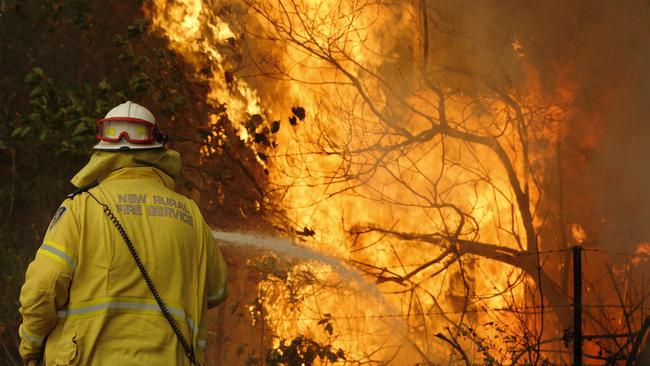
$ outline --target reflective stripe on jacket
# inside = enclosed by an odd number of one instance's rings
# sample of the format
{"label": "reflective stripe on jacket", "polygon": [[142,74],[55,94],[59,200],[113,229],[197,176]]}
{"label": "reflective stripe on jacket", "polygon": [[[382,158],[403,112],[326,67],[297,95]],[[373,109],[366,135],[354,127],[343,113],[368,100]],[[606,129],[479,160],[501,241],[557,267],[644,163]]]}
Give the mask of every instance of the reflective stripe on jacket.
{"label": "reflective stripe on jacket", "polygon": [[189,365],[184,352],[171,328],[159,309],[119,233],[90,194],[109,206],[126,230],[159,292],[187,340],[192,344],[201,362],[207,339],[207,309],[223,301],[226,296],[226,267],[220,251],[213,241],[210,229],[193,201],[173,191],[173,180],[159,169],[148,167],[129,167],[117,170],[101,181],[99,185],[64,202],[55,215],[34,260],[28,268],[20,299],[23,322],[19,330],[21,338],[20,353],[25,361],[40,357],[45,347],[45,365]]}

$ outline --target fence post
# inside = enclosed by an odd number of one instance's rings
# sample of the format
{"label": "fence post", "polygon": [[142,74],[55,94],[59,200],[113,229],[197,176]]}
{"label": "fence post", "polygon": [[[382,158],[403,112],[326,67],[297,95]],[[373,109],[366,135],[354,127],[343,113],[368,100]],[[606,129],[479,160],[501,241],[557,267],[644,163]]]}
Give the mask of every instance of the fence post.
{"label": "fence post", "polygon": [[582,282],[581,257],[582,247],[578,245],[573,247],[573,327],[574,333],[573,346],[574,344],[573,353],[573,366],[582,366],[582,345],[583,341],[582,328]]}

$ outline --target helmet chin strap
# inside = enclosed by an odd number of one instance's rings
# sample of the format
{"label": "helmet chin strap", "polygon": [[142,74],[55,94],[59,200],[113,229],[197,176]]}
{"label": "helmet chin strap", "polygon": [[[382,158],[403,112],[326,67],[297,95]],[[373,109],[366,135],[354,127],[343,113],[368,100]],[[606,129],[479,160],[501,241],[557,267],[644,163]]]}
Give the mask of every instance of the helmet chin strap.
{"label": "helmet chin strap", "polygon": [[157,142],[166,143],[169,141],[169,136],[161,132],[157,125],[155,126],[154,127],[152,132],[154,138]]}

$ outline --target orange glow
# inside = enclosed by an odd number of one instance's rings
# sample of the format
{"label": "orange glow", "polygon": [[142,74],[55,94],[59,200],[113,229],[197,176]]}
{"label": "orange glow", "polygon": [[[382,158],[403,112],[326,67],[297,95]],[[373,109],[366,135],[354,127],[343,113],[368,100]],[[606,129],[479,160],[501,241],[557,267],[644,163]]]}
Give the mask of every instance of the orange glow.
{"label": "orange glow", "polygon": [[571,225],[571,232],[572,236],[576,243],[580,244],[584,243],[587,237],[587,235],[584,229],[580,224],[575,223]]}
{"label": "orange glow", "polygon": [[635,252],[635,256],[632,258],[631,263],[634,265],[638,265],[650,261],[650,243],[639,243],[636,248]]}
{"label": "orange glow", "polygon": [[[521,332],[519,325],[539,326],[541,322],[532,317],[524,322],[502,309],[534,307],[527,289],[535,287],[517,266],[471,253],[456,259],[453,254],[400,282],[395,277],[406,276],[425,262],[456,248],[436,236],[418,240],[391,235],[376,228],[423,237],[433,233],[462,240],[496,244],[504,253],[533,253],[508,171],[492,147],[439,135],[404,148],[393,148],[401,142],[360,96],[358,91],[326,57],[319,58],[296,46],[279,45],[281,66],[289,72],[282,97],[269,98],[245,79],[236,77],[230,85],[224,78],[226,58],[217,46],[241,36],[199,0],[173,1],[155,0],[151,11],[153,22],[169,39],[172,47],[192,63],[207,55],[213,69],[206,79],[211,87],[207,103],[228,103],[228,114],[241,140],[254,146],[245,122],[253,115],[259,114],[270,120],[285,119],[276,137],[278,148],[264,151],[270,155],[267,205],[277,207],[281,214],[268,216],[275,225],[294,233],[308,227],[314,234],[300,237],[301,243],[382,277],[379,298],[369,293],[370,284],[351,283],[324,265],[306,262],[294,266],[285,280],[271,276],[259,285],[271,330],[282,339],[304,334],[344,350],[348,356],[364,361],[390,360],[397,365],[427,357],[436,361],[451,359],[449,346],[433,336],[458,323],[471,323],[478,331],[476,338]],[[537,70],[525,61],[523,46],[517,39],[511,44],[526,75],[521,95],[505,89],[506,98],[495,91],[454,91],[445,88],[447,125],[482,136],[496,136],[515,175],[529,196],[534,230],[541,230],[545,217],[534,210],[543,199],[541,188],[535,183],[544,178],[564,121],[575,87],[566,74],[551,92],[543,90]],[[413,76],[396,96],[372,75],[393,55],[381,53],[404,40],[386,36],[385,28],[413,29],[417,18],[384,16],[378,3],[360,7],[353,1],[302,0],[297,2],[306,19],[317,19],[312,25],[289,18],[297,33],[308,31],[317,38],[304,40],[318,49],[336,46],[342,56],[341,67],[358,77],[377,109],[394,117],[400,127],[415,137],[431,128],[431,116],[437,116],[436,92]],[[307,118],[296,127],[287,124],[285,115],[296,105],[305,107]],[[331,314],[335,336],[329,335],[317,323],[326,314]],[[583,243],[588,235],[578,223],[570,227],[575,242]],[[248,21],[259,23],[259,28],[269,27],[267,20],[253,14]],[[271,2],[259,2],[269,13],[281,18]],[[508,343],[498,341],[496,347],[507,355]],[[496,323],[513,325],[506,330],[484,325]],[[203,156],[215,153],[214,148],[204,146]],[[467,340],[467,345],[479,356],[478,346]],[[508,97],[518,102],[519,111],[508,103]],[[530,125],[522,127],[516,113]],[[455,207],[440,205],[442,199]],[[354,178],[339,175],[344,170]]]}

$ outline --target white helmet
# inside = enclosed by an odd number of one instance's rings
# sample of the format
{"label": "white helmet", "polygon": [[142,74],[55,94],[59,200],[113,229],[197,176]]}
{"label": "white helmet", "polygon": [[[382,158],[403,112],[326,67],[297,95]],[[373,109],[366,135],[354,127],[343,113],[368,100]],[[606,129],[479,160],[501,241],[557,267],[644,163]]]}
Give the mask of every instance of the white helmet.
{"label": "white helmet", "polygon": [[110,110],[103,119],[98,120],[97,137],[99,143],[92,148],[95,150],[102,150],[111,151],[116,150],[149,149],[161,148],[167,140],[167,137],[161,133],[157,126],[155,118],[149,110],[139,104],[129,101],[119,105]]}

